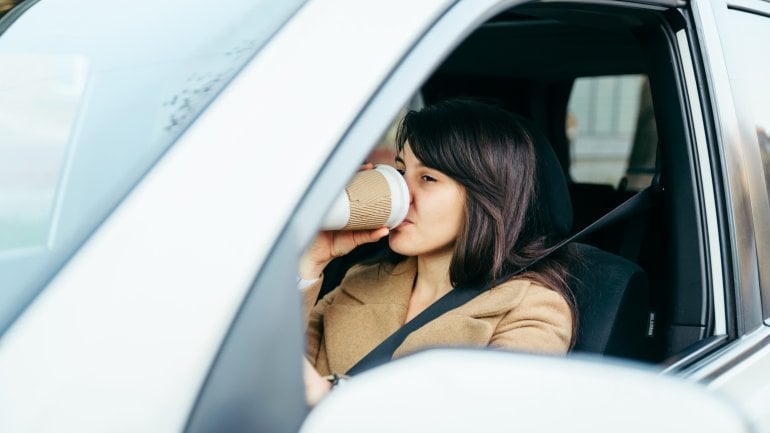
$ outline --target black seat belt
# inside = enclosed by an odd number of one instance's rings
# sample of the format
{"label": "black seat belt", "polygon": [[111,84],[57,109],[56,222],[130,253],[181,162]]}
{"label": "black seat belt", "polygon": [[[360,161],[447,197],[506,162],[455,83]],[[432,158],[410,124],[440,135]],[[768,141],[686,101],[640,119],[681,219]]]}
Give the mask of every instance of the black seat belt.
{"label": "black seat belt", "polygon": [[[650,215],[640,213],[634,216],[631,223],[627,224],[623,231],[622,237],[623,241],[617,252],[617,254],[631,261],[636,261],[639,257],[646,232],[647,226],[650,219]],[[661,174],[658,172],[653,175],[648,189],[651,189],[657,193],[661,190]],[[660,154],[658,152],[656,166],[660,166]]]}
{"label": "black seat belt", "polygon": [[403,342],[409,334],[446,312],[462,305],[489,289],[506,281],[528,269],[565,245],[591,233],[600,228],[617,221],[647,210],[654,204],[655,192],[652,188],[646,188],[633,196],[582,230],[562,241],[553,247],[544,255],[536,259],[526,266],[499,279],[493,284],[488,283],[457,287],[452,290],[432,304],[392,334],[348,370],[347,375],[354,375],[390,361],[394,352]]}

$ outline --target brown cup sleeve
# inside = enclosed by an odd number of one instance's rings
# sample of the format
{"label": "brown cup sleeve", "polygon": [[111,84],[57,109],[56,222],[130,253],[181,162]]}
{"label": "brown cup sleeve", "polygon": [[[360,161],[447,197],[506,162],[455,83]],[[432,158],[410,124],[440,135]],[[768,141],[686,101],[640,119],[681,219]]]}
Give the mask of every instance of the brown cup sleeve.
{"label": "brown cup sleeve", "polygon": [[346,226],[341,230],[354,230],[373,229],[385,226],[388,220],[391,210],[391,192],[387,181],[383,175],[375,170],[366,170],[356,174],[346,189],[350,205],[350,218]]}

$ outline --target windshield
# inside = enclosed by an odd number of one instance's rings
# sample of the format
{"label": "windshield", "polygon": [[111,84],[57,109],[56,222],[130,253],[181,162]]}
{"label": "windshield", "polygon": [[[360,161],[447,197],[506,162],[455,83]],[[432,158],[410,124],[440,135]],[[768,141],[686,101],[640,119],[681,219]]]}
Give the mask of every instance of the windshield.
{"label": "windshield", "polygon": [[284,22],[305,0],[221,0],[217,2],[198,0],[140,0],[118,3],[99,0],[28,0],[0,19],[0,335],[138,180]]}

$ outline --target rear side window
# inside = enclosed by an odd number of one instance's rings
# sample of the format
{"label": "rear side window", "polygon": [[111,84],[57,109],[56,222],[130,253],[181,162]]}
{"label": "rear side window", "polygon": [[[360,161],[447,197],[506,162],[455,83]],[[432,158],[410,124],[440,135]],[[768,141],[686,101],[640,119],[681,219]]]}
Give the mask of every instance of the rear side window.
{"label": "rear side window", "polygon": [[586,77],[576,79],[568,102],[568,115],[566,121],[567,136],[570,140],[570,175],[573,181],[579,183],[606,184],[625,189],[640,190],[649,185],[654,173],[657,142],[657,135],[649,86],[645,75],[620,75],[616,76]]}

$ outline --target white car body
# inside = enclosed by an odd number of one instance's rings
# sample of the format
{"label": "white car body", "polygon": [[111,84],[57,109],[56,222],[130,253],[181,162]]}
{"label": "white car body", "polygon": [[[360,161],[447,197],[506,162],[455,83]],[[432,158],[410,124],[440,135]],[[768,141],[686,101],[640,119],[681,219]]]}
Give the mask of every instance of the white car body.
{"label": "white car body", "polygon": [[[357,1],[351,0],[309,0],[291,17],[130,192],[0,338],[0,432],[187,432],[203,387],[250,289],[284,235],[296,253],[309,241],[317,226],[300,224],[296,212],[310,212],[317,205],[305,196],[321,170],[338,170],[330,188],[340,188],[383,130],[362,131],[367,122],[384,129],[441,60],[480,23],[518,2],[490,0]],[[610,367],[634,378],[617,386],[642,386],[647,377],[651,387],[678,387],[683,380],[700,383],[684,390],[682,396],[702,396],[704,404],[713,405],[718,423],[700,423],[698,429],[748,428],[770,433],[770,328],[763,325],[688,368],[660,378],[659,371],[636,372],[637,366]],[[381,411],[394,400],[401,388],[379,391],[381,385],[374,372],[314,411],[305,431],[357,431],[367,419],[349,418],[346,430],[333,423],[358,403]],[[413,361],[395,364],[380,373],[389,380],[403,376],[415,384],[401,402],[419,403],[423,398],[440,395],[443,380],[409,373],[455,361],[438,354]],[[57,26],[55,0],[31,7],[19,20],[37,21],[37,26]],[[627,414],[620,409],[618,423],[631,413],[649,414],[644,404],[659,408],[674,402],[650,402],[655,388],[647,388],[651,393],[629,396]],[[601,360],[587,366],[567,358],[551,368],[567,372],[559,380],[604,368]],[[382,423],[382,431],[424,431],[438,428],[429,418],[402,425]],[[685,426],[701,417],[685,406],[662,415],[665,422],[679,413],[683,418],[670,425]],[[695,2],[707,39],[713,12],[708,2]],[[544,429],[572,429],[574,420],[567,416],[539,426]],[[464,406],[470,421],[489,410],[471,401]],[[338,147],[338,143],[356,133],[365,138],[358,147]],[[532,406],[529,420],[549,416],[553,408]],[[476,430],[478,426],[453,417],[454,431]],[[538,358],[510,355],[512,362],[532,366],[539,364]],[[299,308],[299,295],[291,292],[291,275],[287,276],[287,298]],[[73,28],[85,29],[90,19],[87,8]],[[575,395],[604,402],[603,393],[585,394],[575,389]],[[504,431],[494,415],[484,431]],[[619,425],[610,421],[593,431],[615,431]],[[184,7],[218,7],[210,2],[197,1]],[[297,256],[285,253],[282,259],[290,269]],[[290,303],[276,303],[277,312],[292,308]],[[503,367],[496,363],[488,372],[503,372]],[[536,393],[536,382],[521,386]],[[13,37],[13,25],[0,39]],[[277,334],[295,331],[277,328],[270,331]],[[717,314],[725,315],[726,306],[717,306]],[[490,386],[488,377],[474,385]],[[461,384],[469,393],[475,383]],[[727,332],[722,324],[716,334]]]}

